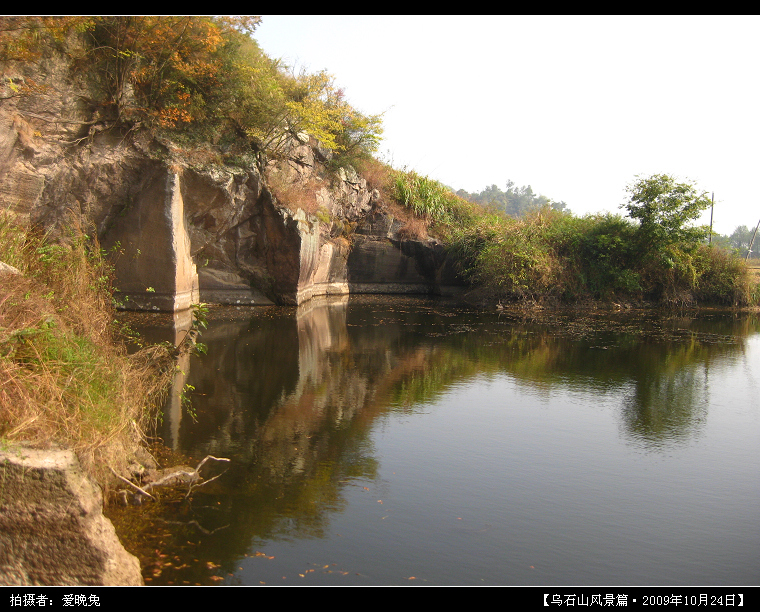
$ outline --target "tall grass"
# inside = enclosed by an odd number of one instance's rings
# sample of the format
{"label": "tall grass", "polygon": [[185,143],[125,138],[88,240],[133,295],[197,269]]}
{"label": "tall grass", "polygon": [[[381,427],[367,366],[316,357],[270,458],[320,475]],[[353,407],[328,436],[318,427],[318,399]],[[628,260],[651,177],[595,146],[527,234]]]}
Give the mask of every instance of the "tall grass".
{"label": "tall grass", "polygon": [[468,223],[457,226],[448,232],[450,248],[459,261],[462,272],[476,285],[489,290],[500,299],[527,300],[537,301],[556,293],[560,268],[556,251],[547,240],[542,218],[536,217],[531,220],[515,220],[501,214],[484,212],[482,216]]}
{"label": "tall grass", "polygon": [[696,293],[699,300],[730,305],[757,304],[760,300],[760,287],[753,278],[749,268],[744,260],[722,249],[701,244],[695,255],[695,266],[697,270],[698,278]]}
{"label": "tall grass", "polygon": [[738,306],[757,304],[760,294],[743,261],[718,248],[692,243],[676,242],[659,249],[642,241],[639,225],[628,218],[610,214],[579,217],[546,207],[518,219],[465,202],[440,183],[412,172],[392,171],[391,197],[427,222],[434,234],[445,242],[459,263],[461,272],[475,286],[485,290],[499,300],[528,300],[540,302],[619,301],[650,302],[677,307],[705,303]]}
{"label": "tall grass", "polygon": [[477,207],[457,196],[447,187],[439,182],[411,171],[392,171],[392,186],[391,195],[399,203],[410,209],[417,215],[424,218],[433,224],[438,224],[440,229],[444,229],[448,226],[471,222],[478,216]]}
{"label": "tall grass", "polygon": [[17,268],[21,274],[1,274],[0,279],[0,440],[23,442],[40,447],[54,445],[71,448],[77,453],[85,469],[101,483],[107,483],[111,468],[121,473],[139,444],[150,408],[158,402],[171,374],[171,360],[165,348],[153,347],[128,356],[115,325],[111,286],[111,271],[97,246],[75,227],[65,242],[56,242],[0,213],[0,260]]}
{"label": "tall grass", "polygon": [[395,196],[397,200],[412,210],[417,215],[427,217],[432,220],[445,222],[451,220],[450,202],[453,200],[451,192],[438,182],[414,172],[397,172],[394,178]]}

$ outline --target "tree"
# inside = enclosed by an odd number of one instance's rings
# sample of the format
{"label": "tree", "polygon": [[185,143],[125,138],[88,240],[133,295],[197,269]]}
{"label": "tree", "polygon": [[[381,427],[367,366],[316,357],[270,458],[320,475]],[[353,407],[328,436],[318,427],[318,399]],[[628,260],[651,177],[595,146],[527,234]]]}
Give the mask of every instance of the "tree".
{"label": "tree", "polygon": [[[325,148],[333,152],[332,166],[345,165],[375,153],[382,137],[382,115],[363,115],[350,105],[330,74],[323,72],[291,74],[281,62],[269,58],[251,37],[262,19],[256,16],[112,16],[80,17],[28,17],[0,16],[0,100],[44,92],[42,87],[13,68],[37,60],[53,49],[68,54],[72,67],[90,80],[88,101],[97,108],[100,122],[172,131],[175,136],[196,140],[202,137],[222,145],[233,157],[250,152],[276,157],[290,149],[292,136],[304,131],[317,139]],[[73,32],[86,44],[65,45],[74,40]]]}
{"label": "tree", "polygon": [[285,104],[290,112],[290,127],[292,131],[304,131],[317,138],[323,146],[339,154],[354,155],[361,152],[372,153],[376,151],[382,131],[381,115],[366,116],[353,109],[347,101],[343,89],[335,87],[333,76],[324,71],[311,74],[302,71],[295,81],[295,88],[290,91],[290,100]]}
{"label": "tree", "polygon": [[201,109],[193,108],[204,92],[217,86],[218,59],[215,53],[223,41],[220,27],[211,17],[193,16],[105,16],[94,19],[94,26],[89,31],[91,59],[97,71],[103,76],[106,102],[115,105],[119,118],[126,111],[145,110],[164,127],[173,127],[180,123],[189,123],[202,113]]}
{"label": "tree", "polygon": [[640,223],[638,231],[641,242],[650,249],[660,250],[669,245],[679,244],[683,247],[695,247],[706,234],[705,227],[696,227],[687,225],[698,218],[702,212],[710,206],[711,200],[706,192],[700,193],[691,182],[678,183],[672,176],[664,174],[656,174],[646,178],[636,177],[636,181],[627,187],[629,203],[621,205],[628,211],[628,216]]}
{"label": "tree", "polygon": [[371,154],[377,149],[382,131],[381,115],[366,116],[355,110],[346,100],[342,89],[336,87],[332,76],[324,71],[313,74],[303,71],[293,75],[281,61],[269,58],[252,39],[241,36],[229,36],[230,49],[219,74],[221,85],[213,103],[214,115],[231,126],[234,132],[248,140],[257,151],[261,151],[272,157],[277,157],[289,148],[289,135],[304,131],[319,140],[321,145],[335,153],[334,161],[349,163],[356,158]]}
{"label": "tree", "polygon": [[738,254],[743,257],[746,257],[754,232],[754,230],[745,225],[741,225],[736,227],[732,234],[728,238],[730,246],[735,249]]}

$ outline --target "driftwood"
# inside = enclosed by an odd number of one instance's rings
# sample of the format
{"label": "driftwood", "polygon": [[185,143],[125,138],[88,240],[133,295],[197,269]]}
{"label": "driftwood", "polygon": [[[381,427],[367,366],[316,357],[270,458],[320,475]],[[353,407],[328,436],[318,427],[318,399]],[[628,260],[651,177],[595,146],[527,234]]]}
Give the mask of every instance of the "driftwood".
{"label": "driftwood", "polygon": [[[120,475],[112,468],[110,468],[114,475],[119,479],[135,489],[140,493],[145,496],[149,497],[155,500],[156,498],[149,493],[126,478]],[[122,497],[126,501],[126,497]]]}
{"label": "driftwood", "polygon": [[[194,468],[187,466],[180,466],[163,470],[149,470],[146,475],[152,480],[139,486],[128,479],[121,476],[112,469],[113,473],[121,480],[137,491],[133,496],[133,502],[138,504],[142,502],[142,497],[149,497],[155,501],[156,497],[150,493],[159,487],[173,487],[181,485],[189,485],[185,498],[189,497],[194,489],[205,485],[219,478],[224,472],[204,480],[200,474],[200,470],[208,461],[229,462],[229,458],[220,458],[208,455]],[[122,496],[126,501],[126,492],[122,492]]]}

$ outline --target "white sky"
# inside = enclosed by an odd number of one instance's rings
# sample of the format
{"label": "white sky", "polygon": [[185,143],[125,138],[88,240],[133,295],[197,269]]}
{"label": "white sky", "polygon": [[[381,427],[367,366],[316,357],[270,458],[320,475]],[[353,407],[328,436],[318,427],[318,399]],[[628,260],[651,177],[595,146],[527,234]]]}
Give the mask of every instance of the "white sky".
{"label": "white sky", "polygon": [[[379,156],[398,168],[406,166],[455,188],[477,193],[492,183],[505,191],[508,178],[554,200],[565,201],[574,214],[620,210],[626,187],[638,175],[665,173],[694,181],[699,189],[715,194],[714,230],[727,235],[739,224],[754,228],[760,218],[760,193],[757,182],[760,161],[760,16],[266,16],[253,36],[268,55],[312,72],[326,69],[345,90],[348,101],[363,114],[384,114],[384,137]],[[701,221],[709,223],[709,210]]]}

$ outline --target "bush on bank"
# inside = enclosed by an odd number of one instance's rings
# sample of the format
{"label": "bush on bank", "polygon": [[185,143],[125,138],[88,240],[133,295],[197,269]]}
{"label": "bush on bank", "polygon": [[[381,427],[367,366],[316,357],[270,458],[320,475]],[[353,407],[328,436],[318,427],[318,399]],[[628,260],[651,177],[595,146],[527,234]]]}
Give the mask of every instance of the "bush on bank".
{"label": "bush on bank", "polygon": [[490,292],[493,298],[506,301],[528,300],[537,302],[574,303],[588,300],[648,302],[677,307],[700,303],[728,306],[746,306],[758,304],[759,293],[744,261],[723,249],[703,243],[704,229],[686,225],[697,216],[706,201],[689,184],[677,183],[667,174],[638,179],[629,189],[633,195],[628,217],[612,214],[599,214],[577,217],[568,212],[542,207],[518,219],[474,205],[458,197],[442,184],[412,172],[389,170],[390,192],[395,200],[426,220],[430,232],[443,240],[458,260],[462,272],[473,284]]}

